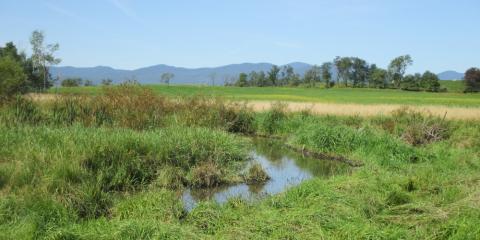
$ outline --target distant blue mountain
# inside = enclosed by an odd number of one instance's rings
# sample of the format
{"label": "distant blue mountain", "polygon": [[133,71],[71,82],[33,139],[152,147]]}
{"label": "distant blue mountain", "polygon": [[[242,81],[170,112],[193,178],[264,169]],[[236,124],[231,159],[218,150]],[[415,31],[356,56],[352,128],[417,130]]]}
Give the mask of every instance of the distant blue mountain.
{"label": "distant blue mountain", "polygon": [[[144,84],[159,83],[161,74],[166,72],[175,74],[174,79],[170,82],[178,84],[211,84],[212,80],[211,76],[215,74],[215,85],[223,85],[225,81],[235,78],[242,72],[247,73],[254,71],[268,71],[274,65],[270,63],[244,63],[240,64],[232,64],[218,67],[208,68],[185,68],[172,66],[161,64],[133,70],[127,70],[115,69],[107,66],[87,67],[72,67],[68,66],[60,67],[51,67],[51,76],[58,77],[62,80],[66,78],[78,77],[85,79],[92,80],[95,84],[99,84],[102,79],[110,79],[115,83],[119,83],[129,79],[135,79]],[[446,71],[438,74],[438,77],[442,80],[458,80],[463,79],[463,73],[452,71]],[[303,75],[312,65],[307,63],[299,62],[293,62],[287,65],[293,66],[296,73]]]}
{"label": "distant blue mountain", "polygon": [[[175,78],[170,82],[180,84],[211,84],[212,80],[212,75],[215,75],[215,85],[223,85],[225,81],[237,77],[241,72],[248,73],[255,71],[267,71],[274,65],[269,63],[243,63],[241,64],[234,64],[210,68],[187,68],[177,67],[161,64],[133,70],[126,70],[116,69],[109,67],[102,66],[81,68],[67,66],[63,67],[52,67],[51,72],[52,76],[56,77],[58,76],[61,80],[67,78],[78,77],[91,80],[96,84],[100,83],[102,79],[110,79],[115,83],[119,83],[132,78],[137,79],[141,84],[159,83],[161,74],[166,72],[175,74]],[[295,62],[287,65],[292,66],[297,74],[303,75],[312,65],[300,62]]]}
{"label": "distant blue mountain", "polygon": [[441,79],[439,80],[462,80],[464,76],[464,73],[460,73],[455,71],[445,71],[436,75]]}

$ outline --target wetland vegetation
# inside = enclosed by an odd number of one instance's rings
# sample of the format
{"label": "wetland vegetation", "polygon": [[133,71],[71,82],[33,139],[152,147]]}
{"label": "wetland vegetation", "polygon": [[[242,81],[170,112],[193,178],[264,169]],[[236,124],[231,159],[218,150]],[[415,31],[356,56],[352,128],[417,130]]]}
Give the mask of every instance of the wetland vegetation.
{"label": "wetland vegetation", "polygon": [[[121,86],[105,87],[96,95],[66,95],[43,101],[33,101],[22,96],[1,104],[0,135],[0,239],[30,238],[49,239],[228,238],[288,238],[292,239],[345,238],[444,238],[473,239],[480,234],[476,226],[480,223],[479,193],[480,169],[480,123],[476,121],[453,121],[403,108],[389,115],[371,117],[314,115],[307,110],[295,113],[285,112],[285,104],[277,103],[265,112],[254,112],[245,104],[210,97],[188,96],[173,98],[157,94],[148,88],[127,84]],[[263,155],[275,160],[276,154],[292,161],[308,175],[289,187],[271,191],[266,187],[278,178],[265,162],[251,164],[253,159]],[[246,192],[267,193],[255,201],[236,195],[219,200],[218,193],[233,186],[246,187]],[[292,153],[282,153],[277,145],[256,142],[251,136],[261,136],[279,140],[282,147],[291,149]],[[303,158],[301,153],[317,153],[327,159]],[[334,160],[345,159],[359,163],[354,167]],[[187,197],[196,198],[194,206],[189,206]]]}

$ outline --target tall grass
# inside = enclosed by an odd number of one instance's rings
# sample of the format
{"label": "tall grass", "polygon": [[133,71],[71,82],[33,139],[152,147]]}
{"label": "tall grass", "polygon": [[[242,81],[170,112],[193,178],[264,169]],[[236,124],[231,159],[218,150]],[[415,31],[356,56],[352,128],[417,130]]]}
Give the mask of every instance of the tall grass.
{"label": "tall grass", "polygon": [[[163,98],[136,86],[124,86],[114,89],[109,89],[97,96],[64,96],[47,103],[33,102],[20,98],[0,110],[0,239],[248,239],[253,238],[272,239],[478,239],[480,219],[479,201],[480,141],[480,124],[476,121],[448,121],[406,110],[396,113],[395,117],[385,116],[368,118],[358,117],[318,116],[307,113],[288,113],[280,106],[265,113],[254,113],[248,107],[206,97],[179,99]],[[267,177],[259,166],[251,167],[244,177],[240,172],[248,158],[249,140],[231,133],[257,134],[278,138],[294,146],[318,152],[336,154],[362,161],[364,165],[344,175],[312,179],[282,193],[254,203],[233,199],[223,205],[210,202],[202,203],[190,212],[184,212],[179,189],[186,187],[199,188],[242,181],[264,181]],[[438,129],[439,138],[425,138],[432,129]],[[420,144],[405,137],[415,130],[415,139],[422,140]]]}

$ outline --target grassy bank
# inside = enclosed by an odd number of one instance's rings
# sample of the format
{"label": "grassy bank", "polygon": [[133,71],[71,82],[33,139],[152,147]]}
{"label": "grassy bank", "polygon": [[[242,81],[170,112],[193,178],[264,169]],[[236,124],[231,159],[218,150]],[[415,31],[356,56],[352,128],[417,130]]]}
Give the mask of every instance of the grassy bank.
{"label": "grassy bank", "polygon": [[[235,87],[221,87],[199,86],[177,85],[168,86],[162,85],[147,85],[154,93],[172,97],[202,95],[207,96],[222,97],[227,99],[238,100],[284,101],[305,102],[338,103],[377,104],[397,104],[420,105],[438,105],[453,106],[476,107],[480,106],[480,94],[465,94],[455,91],[451,91],[444,93],[416,92],[408,91],[381,89],[341,88],[324,89],[322,88],[300,88],[262,87],[249,87],[245,88]],[[51,89],[50,93],[101,94],[102,90],[101,87],[74,87],[72,88],[65,88]],[[447,82],[451,89],[457,89],[462,88],[457,86],[460,82]]]}
{"label": "grassy bank", "polygon": [[[478,239],[480,219],[480,123],[476,121],[450,121],[405,109],[397,111],[391,116],[359,117],[317,116],[306,111],[288,114],[281,104],[276,104],[268,112],[256,113],[244,106],[226,103],[218,99],[196,98],[169,99],[138,88],[100,92],[95,98],[86,97],[64,98],[54,102],[33,102],[18,100],[0,109],[0,139],[3,144],[0,150],[0,239],[216,239],[220,238],[233,239],[316,239],[320,238],[341,239],[407,239]],[[244,135],[259,135],[278,138],[293,148],[341,156],[361,162],[364,166],[354,168],[351,173],[327,178],[314,178],[283,193],[253,203],[234,198],[222,205],[211,202],[202,203],[190,212],[184,212],[178,189],[184,187],[202,187],[244,180],[237,171],[247,157],[249,140]]]}

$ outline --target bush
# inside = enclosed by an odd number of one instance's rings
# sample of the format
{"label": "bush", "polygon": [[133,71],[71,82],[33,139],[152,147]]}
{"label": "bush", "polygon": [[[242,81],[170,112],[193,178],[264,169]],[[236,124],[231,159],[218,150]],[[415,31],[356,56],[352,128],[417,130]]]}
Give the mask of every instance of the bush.
{"label": "bush", "polygon": [[83,84],[83,80],[80,78],[68,78],[61,81],[61,86],[64,87],[77,87],[82,85]]}
{"label": "bush", "polygon": [[201,188],[205,187],[209,188],[218,186],[224,183],[222,176],[223,176],[221,169],[213,162],[209,161],[210,162],[203,162],[194,167],[192,171],[191,181],[191,185],[194,187]]}
{"label": "bush", "polygon": [[265,182],[270,179],[270,177],[259,163],[255,163],[251,165],[247,173],[244,178],[246,183],[249,184],[261,183]]}
{"label": "bush", "polygon": [[23,71],[22,66],[17,62],[9,57],[1,57],[0,60],[0,102],[5,101],[11,98],[15,95],[25,92],[26,88],[25,89],[27,77]]}
{"label": "bush", "polygon": [[285,119],[287,117],[286,110],[286,104],[278,102],[272,104],[271,108],[266,114],[263,120],[262,125],[263,130],[270,134],[273,134],[277,132],[280,127],[280,125],[281,121]]}
{"label": "bush", "polygon": [[431,115],[412,110],[408,108],[402,108],[393,112],[392,115],[398,125],[403,125],[404,127],[400,129],[402,139],[408,143],[415,146],[427,144],[434,142],[443,140],[448,138],[450,134],[449,131],[449,124],[443,119],[438,118]]}

